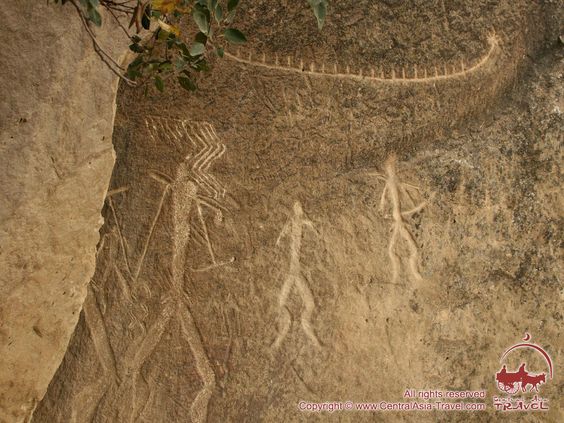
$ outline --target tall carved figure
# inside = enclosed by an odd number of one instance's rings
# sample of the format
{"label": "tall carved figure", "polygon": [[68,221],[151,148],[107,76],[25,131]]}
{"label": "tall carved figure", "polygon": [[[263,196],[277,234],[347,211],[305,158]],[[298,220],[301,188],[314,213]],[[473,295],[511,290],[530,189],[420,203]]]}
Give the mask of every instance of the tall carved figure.
{"label": "tall carved figure", "polygon": [[[182,334],[186,339],[192,351],[198,373],[203,383],[203,386],[191,406],[192,423],[206,422],[207,407],[215,386],[215,376],[203,345],[201,336],[191,311],[189,301],[183,288],[185,272],[187,268],[186,256],[190,240],[191,230],[189,217],[192,210],[195,206],[207,236],[207,227],[202,217],[201,204],[206,204],[220,212],[220,204],[214,207],[211,203],[211,198],[207,201],[198,196],[198,186],[191,180],[188,168],[181,167],[175,180],[170,185],[166,183],[166,189],[170,189],[172,196],[173,250],[172,263],[172,286],[169,292],[170,298],[165,298],[166,302],[170,301],[175,303],[176,315],[180,323]],[[215,260],[209,239],[206,235],[211,257],[215,265]]]}
{"label": "tall carved figure", "polygon": [[[218,262],[211,243],[204,208],[214,211],[216,223],[221,221],[226,208],[221,204],[226,190],[208,171],[211,162],[222,155],[225,149],[210,124],[152,119],[146,122],[153,141],[175,144],[177,149],[184,152],[183,160],[176,167],[174,177],[152,169],[142,180],[142,187],[152,184],[159,193],[156,207],[138,227],[120,223],[117,197],[132,193],[130,186],[109,190],[107,200],[109,212],[108,228],[99,247],[99,268],[90,286],[80,322],[59,372],[69,378],[69,367],[88,376],[71,378],[69,390],[72,400],[64,407],[59,404],[49,410],[60,394],[53,385],[35,414],[35,422],[53,421],[55,409],[58,421],[85,422],[122,422],[151,421],[160,402],[155,396],[158,380],[150,375],[149,367],[163,367],[157,351],[167,331],[179,332],[179,338],[189,346],[188,361],[192,363],[200,381],[194,380],[186,369],[180,368],[175,376],[197,391],[189,407],[189,418],[194,423],[206,422],[208,405],[216,384],[215,375],[190,306],[190,300],[184,288],[187,273],[197,271],[202,272],[234,261]],[[191,269],[186,261],[190,248],[202,248],[212,264],[198,269]],[[87,348],[101,368],[100,372],[80,368],[73,350]],[[157,237],[169,240],[166,263],[156,262],[153,240]],[[111,320],[121,314],[124,324],[116,328]],[[203,240],[200,244],[194,242],[196,231]],[[111,285],[121,287],[117,294]],[[138,236],[134,247],[132,239]]]}

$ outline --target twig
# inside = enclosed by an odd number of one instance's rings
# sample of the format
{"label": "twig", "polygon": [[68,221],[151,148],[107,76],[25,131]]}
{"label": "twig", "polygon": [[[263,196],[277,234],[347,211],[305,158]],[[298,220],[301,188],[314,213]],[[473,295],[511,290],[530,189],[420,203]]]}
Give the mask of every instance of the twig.
{"label": "twig", "polygon": [[[137,84],[135,82],[125,76],[120,72],[125,71],[99,44],[95,34],[92,31],[80,7],[76,2],[76,0],[70,0],[71,4],[75,7],[83,25],[83,26],[92,40],[94,49],[103,62],[107,65],[110,70],[121,79],[131,86],[135,86]],[[118,71],[116,67],[119,69]]]}
{"label": "twig", "polygon": [[108,6],[106,3],[102,3],[103,7],[110,13],[118,25],[123,31],[130,40],[131,38],[131,36],[128,31],[116,15],[112,7]]}
{"label": "twig", "polygon": [[[118,11],[122,11],[130,14],[135,10],[135,6],[133,6],[127,5],[132,2],[132,0],[128,0],[121,2],[117,2],[110,0],[103,0],[99,3],[104,7],[113,9]],[[133,2],[137,3],[137,1],[136,0]]]}

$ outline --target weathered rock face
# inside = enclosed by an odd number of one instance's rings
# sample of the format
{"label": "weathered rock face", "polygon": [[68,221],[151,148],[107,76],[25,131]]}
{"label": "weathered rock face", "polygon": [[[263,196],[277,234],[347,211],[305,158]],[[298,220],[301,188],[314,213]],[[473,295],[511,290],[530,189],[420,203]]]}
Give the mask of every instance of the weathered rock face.
{"label": "weathered rock face", "polygon": [[[21,421],[42,396],[64,353],[86,292],[86,286],[94,271],[94,255],[102,220],[100,209],[114,162],[111,139],[117,81],[96,56],[72,8],[32,1],[18,1],[2,5],[0,16],[3,45],[0,52],[2,89],[0,109],[0,270],[0,417],[1,422]],[[103,44],[120,38],[109,21],[100,37]],[[118,53],[109,45],[110,53]]]}
{"label": "weathered rock face", "polygon": [[[219,63],[194,95],[171,91],[165,98],[122,89],[114,137],[117,160],[103,212],[106,219],[97,255],[97,265],[80,318],[66,356],[33,418],[38,422],[300,421],[310,417],[297,409],[298,401],[400,401],[405,388],[494,389],[493,379],[503,349],[528,329],[557,353],[561,320],[559,310],[557,198],[562,86],[556,87],[555,52],[540,54],[551,25],[551,9],[528,1],[466,2],[428,6],[423,17],[405,2],[379,2],[370,8],[370,18],[362,18],[363,2],[336,5],[321,40],[309,49],[310,31],[291,32],[312,25],[308,16],[292,16],[264,1],[245,11],[254,18],[245,31],[266,42],[257,43]],[[397,52],[375,51],[373,58],[364,54],[388,32]],[[543,76],[526,76],[526,54],[539,59]],[[338,421],[372,421],[372,414],[340,413]],[[292,33],[291,43],[278,41],[272,27]],[[542,393],[556,402],[558,387],[553,380]],[[380,59],[385,70],[373,69],[368,59]],[[483,413],[463,416],[464,420],[491,418]],[[435,38],[415,52],[413,42]],[[534,109],[519,101],[526,95]],[[335,68],[332,59],[348,62]],[[436,414],[432,420],[454,417]]]}

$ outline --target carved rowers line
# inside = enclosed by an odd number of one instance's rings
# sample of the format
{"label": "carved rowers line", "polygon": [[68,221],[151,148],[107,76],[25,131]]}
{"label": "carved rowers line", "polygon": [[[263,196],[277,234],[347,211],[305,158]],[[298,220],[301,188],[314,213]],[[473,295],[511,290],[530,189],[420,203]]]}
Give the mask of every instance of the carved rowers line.
{"label": "carved rowers line", "polygon": [[386,77],[382,69],[377,73],[373,67],[367,75],[361,69],[359,73],[350,73],[350,66],[347,65],[345,73],[338,73],[337,65],[333,65],[333,71],[328,71],[324,63],[318,71],[313,62],[307,70],[302,60],[299,67],[293,67],[291,58],[287,57],[288,66],[280,65],[277,56],[274,64],[268,63],[263,53],[261,62],[253,60],[250,53],[247,59],[241,56],[239,51],[235,54],[225,52],[225,56],[237,62],[249,65],[287,72],[297,73],[311,76],[344,79],[348,79],[388,83],[426,83],[462,77],[466,76],[477,71],[490,61],[496,51],[499,50],[499,40],[495,33],[487,37],[490,47],[486,54],[473,66],[466,68],[463,60],[460,64],[458,71],[455,66],[451,65],[452,69],[450,73],[446,63],[441,70],[436,66],[434,66],[433,73],[429,75],[426,67],[423,70],[420,77],[421,70],[415,64],[413,67],[413,77],[407,76],[404,67],[399,74],[394,68],[391,71],[391,77]]}

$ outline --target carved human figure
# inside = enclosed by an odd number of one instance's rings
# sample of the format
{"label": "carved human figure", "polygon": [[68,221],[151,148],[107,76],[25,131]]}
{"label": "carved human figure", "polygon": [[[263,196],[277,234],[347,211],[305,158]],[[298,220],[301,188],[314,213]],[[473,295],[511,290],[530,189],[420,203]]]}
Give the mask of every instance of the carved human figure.
{"label": "carved human figure", "polygon": [[[392,234],[389,242],[388,253],[392,266],[392,280],[395,284],[399,276],[400,260],[396,252],[398,238],[401,237],[407,245],[409,252],[409,266],[410,272],[415,281],[420,282],[422,278],[419,271],[419,255],[416,243],[405,219],[410,216],[421,211],[427,205],[426,200],[419,204],[415,204],[411,192],[420,190],[417,187],[400,181],[397,175],[396,170],[397,156],[391,155],[384,164],[385,176],[375,174],[381,179],[385,181],[385,184],[380,201],[380,211],[383,212],[387,199],[391,207],[393,223],[392,226]],[[413,203],[413,208],[402,212],[402,205],[407,198]]]}
{"label": "carved human figure", "polygon": [[[449,5],[444,14],[434,3],[418,14],[400,1],[389,14],[385,2],[370,2],[372,19],[366,19],[365,6],[335,5],[329,26],[344,29],[339,37],[323,37],[311,49],[318,30],[309,31],[297,8],[268,8],[270,1],[251,2],[247,29],[262,36],[248,42],[238,59],[253,53],[249,63],[226,56],[190,95],[182,95],[174,88],[157,97],[124,87],[120,92],[114,140],[117,156],[112,185],[130,188],[114,195],[104,210],[106,238],[98,263],[98,298],[90,296],[64,362],[38,412],[38,422],[72,421],[68,408],[75,407],[78,422],[109,421],[205,421],[300,421],[305,414],[294,406],[301,397],[340,397],[344,391],[354,400],[402,390],[407,385],[424,384],[432,359],[444,344],[414,341],[418,333],[434,334],[437,310],[449,309],[450,295],[436,296],[436,292],[459,269],[441,264],[446,248],[429,257],[426,267],[445,271],[424,288],[410,291],[383,282],[382,267],[395,279],[420,280],[419,260],[423,250],[411,216],[426,205],[416,188],[407,184],[392,158],[381,171],[385,193],[374,200],[390,215],[382,262],[378,244],[370,242],[383,231],[374,221],[373,192],[355,176],[394,150],[408,159],[430,186],[440,172],[460,171],[460,187],[466,177],[485,182],[486,174],[446,162],[459,156],[463,137],[443,142],[449,137],[481,126],[481,117],[496,112],[510,86],[522,81],[517,72],[529,52],[534,56],[542,31],[517,32],[537,20],[519,17],[536,8],[538,2],[477,0]],[[104,389],[108,398],[118,397],[116,388],[85,389],[100,379],[109,379],[117,386],[128,381],[114,406],[97,407]],[[219,162],[225,150],[211,125],[169,119],[181,115],[210,120],[228,141],[229,155]],[[445,239],[459,229],[434,231],[439,215],[423,222],[421,236]],[[320,253],[308,251],[315,225],[325,235],[332,248]],[[240,324],[224,325],[221,311],[230,300],[240,308]],[[226,216],[223,180],[229,180],[229,202],[240,205],[221,228],[212,222]],[[147,334],[129,329],[132,307],[149,309],[146,317],[135,311]],[[121,272],[133,291],[132,302],[123,300]],[[300,37],[282,37],[271,29],[274,21],[288,23],[280,29]],[[283,259],[279,280],[271,281],[272,261]],[[502,42],[484,42],[489,27],[495,26]],[[270,219],[281,204],[288,204],[288,217]],[[309,256],[321,257],[311,278]],[[448,374],[452,366],[446,362],[439,365],[440,374]],[[489,152],[492,145],[484,141],[475,152]],[[104,279],[101,274],[115,263],[119,268]],[[436,170],[425,158],[441,156]],[[133,391],[136,399],[134,413],[127,410]],[[453,31],[438,26],[452,18]],[[408,366],[415,369],[404,376],[396,370]],[[154,229],[153,239],[145,251],[147,235]],[[152,297],[142,294],[143,285],[152,290]],[[123,222],[120,241],[115,221]],[[104,340],[104,323],[107,328],[110,350]],[[123,259],[128,254],[132,280]],[[428,26],[412,23],[434,18]],[[226,265],[236,253],[237,266]],[[106,258],[111,243],[113,264]],[[288,194],[308,200],[303,205]],[[159,182],[145,176],[150,169]],[[263,318],[271,306],[273,318]],[[162,215],[154,213],[164,203]]]}
{"label": "carved human figure", "polygon": [[282,238],[288,236],[290,240],[290,261],[288,274],[284,282],[278,298],[279,316],[279,323],[278,334],[272,346],[274,350],[278,349],[288,333],[291,325],[291,315],[286,305],[291,292],[295,288],[303,302],[303,310],[301,316],[301,325],[305,334],[316,347],[320,347],[321,345],[311,325],[311,317],[315,308],[315,303],[313,295],[302,272],[300,260],[303,228],[308,228],[317,234],[312,222],[307,217],[304,212],[300,202],[296,201],[293,206],[293,215],[284,226],[275,244],[279,245]]}
{"label": "carved human figure", "polygon": [[[208,404],[216,384],[216,377],[204,347],[199,329],[194,319],[184,285],[185,273],[190,270],[187,263],[187,254],[192,245],[194,226],[198,226],[205,241],[205,247],[212,264],[196,271],[203,271],[232,262],[233,258],[223,263],[217,261],[209,236],[203,208],[208,208],[215,212],[216,222],[221,220],[226,209],[220,201],[223,188],[208,172],[211,160],[220,156],[225,148],[208,124],[191,124],[179,122],[160,124],[161,136],[167,134],[177,142],[182,142],[186,151],[183,161],[177,166],[175,177],[151,170],[148,176],[162,185],[156,210],[149,216],[147,233],[140,237],[138,258],[132,263],[128,240],[132,227],[124,228],[119,220],[114,197],[131,191],[127,186],[108,191],[107,202],[112,219],[108,233],[119,239],[108,246],[111,250],[107,265],[102,258],[101,280],[94,279],[89,288],[84,307],[83,324],[87,330],[82,332],[87,338],[72,345],[92,342],[91,347],[103,370],[92,383],[77,382],[72,401],[68,404],[70,421],[130,422],[151,419],[154,404],[152,379],[144,377],[142,368],[150,361],[164,334],[174,321],[189,346],[195,367],[202,383],[190,407],[191,422],[198,423],[206,421]],[[128,337],[128,343],[122,345],[113,332],[108,331],[109,323],[101,305],[107,302],[106,293],[113,280],[112,274],[128,300],[123,302],[124,308],[120,310],[130,322],[121,337]],[[145,263],[165,207],[169,206],[171,233],[171,257],[166,269],[153,269]],[[159,287],[147,286],[145,272],[155,272],[162,275],[163,280]],[[144,318],[140,320],[132,308],[145,309]],[[64,359],[70,363],[76,359],[72,353]],[[195,211],[198,220],[193,223],[189,216]],[[144,290],[153,292],[141,299],[140,294]],[[148,307],[144,302],[149,298],[156,298]],[[142,329],[133,331],[132,327]]]}

